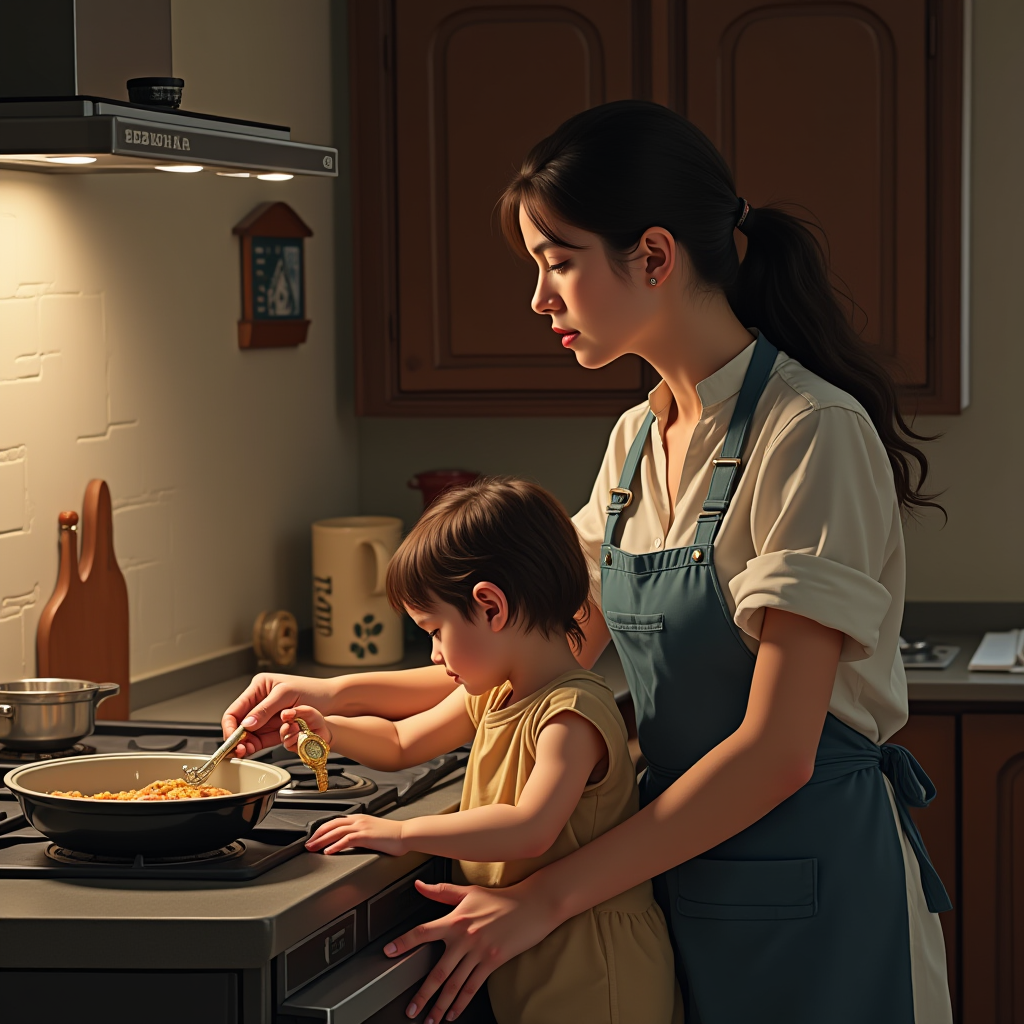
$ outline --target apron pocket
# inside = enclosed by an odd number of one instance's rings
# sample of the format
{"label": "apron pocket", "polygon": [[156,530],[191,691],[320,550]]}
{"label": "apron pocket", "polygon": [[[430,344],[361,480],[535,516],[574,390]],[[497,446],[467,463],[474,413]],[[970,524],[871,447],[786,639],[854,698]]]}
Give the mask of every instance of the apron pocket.
{"label": "apron pocket", "polygon": [[603,613],[608,629],[623,632],[661,632],[664,628],[664,614],[649,614],[627,613],[609,610],[605,610]]}
{"label": "apron pocket", "polygon": [[724,920],[780,920],[813,917],[817,910],[816,873],[817,859],[745,861],[696,858],[677,868],[677,885],[676,912],[685,917]]}

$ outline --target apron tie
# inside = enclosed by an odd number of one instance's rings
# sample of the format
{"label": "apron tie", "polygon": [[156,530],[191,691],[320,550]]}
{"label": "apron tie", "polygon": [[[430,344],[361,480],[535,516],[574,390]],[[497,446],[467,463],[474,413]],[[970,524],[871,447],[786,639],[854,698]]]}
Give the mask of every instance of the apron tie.
{"label": "apron tie", "polygon": [[810,784],[831,781],[856,771],[874,767],[879,768],[891,784],[898,814],[903,830],[919,864],[923,891],[929,911],[939,913],[952,909],[952,904],[938,874],[931,862],[921,835],[909,811],[909,807],[927,807],[937,794],[934,784],[909,750],[897,744],[884,744],[879,747],[872,744],[867,748],[836,755],[819,754]]}

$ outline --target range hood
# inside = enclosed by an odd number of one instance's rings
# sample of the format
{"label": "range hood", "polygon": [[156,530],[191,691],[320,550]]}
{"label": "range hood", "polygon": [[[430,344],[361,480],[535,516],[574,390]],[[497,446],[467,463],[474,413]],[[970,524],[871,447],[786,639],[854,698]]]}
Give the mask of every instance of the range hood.
{"label": "range hood", "polygon": [[[177,109],[174,102],[181,89],[172,87],[171,46],[170,0],[2,0],[0,14],[0,168],[60,173],[84,173],[162,170],[188,172],[205,170],[228,176],[256,176],[280,180],[296,175],[337,176],[337,149],[292,141],[287,127]],[[128,81],[148,79],[149,85],[140,84],[129,93]]]}

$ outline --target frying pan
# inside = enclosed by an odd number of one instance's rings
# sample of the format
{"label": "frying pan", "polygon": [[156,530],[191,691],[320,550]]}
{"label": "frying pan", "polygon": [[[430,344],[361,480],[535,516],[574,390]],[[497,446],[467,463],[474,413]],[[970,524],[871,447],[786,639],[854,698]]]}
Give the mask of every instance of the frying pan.
{"label": "frying pan", "polygon": [[175,753],[84,755],[26,765],[8,771],[3,783],[15,794],[29,823],[60,846],[76,851],[111,856],[177,856],[214,850],[248,834],[263,819],[272,806],[276,792],[291,780],[287,771],[274,765],[236,759],[222,761],[206,784],[229,789],[229,796],[163,801],[102,801],[48,795],[55,790],[88,793],[138,789],[156,780],[181,778],[183,764],[198,768],[208,760],[204,755]]}

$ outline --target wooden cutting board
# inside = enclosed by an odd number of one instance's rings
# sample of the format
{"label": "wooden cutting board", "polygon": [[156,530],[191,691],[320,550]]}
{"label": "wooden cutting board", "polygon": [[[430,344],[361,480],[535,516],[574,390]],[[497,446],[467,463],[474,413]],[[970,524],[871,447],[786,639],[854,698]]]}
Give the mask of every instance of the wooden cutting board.
{"label": "wooden cutting board", "polygon": [[122,692],[98,705],[96,718],[126,720],[129,716],[129,645],[127,588],[114,554],[111,497],[105,480],[93,479],[86,489],[81,526],[82,540],[81,563],[78,558],[79,516],[74,511],[60,513],[60,562],[56,588],[42,612],[37,631],[37,672],[40,677],[59,677],[120,684]]}

